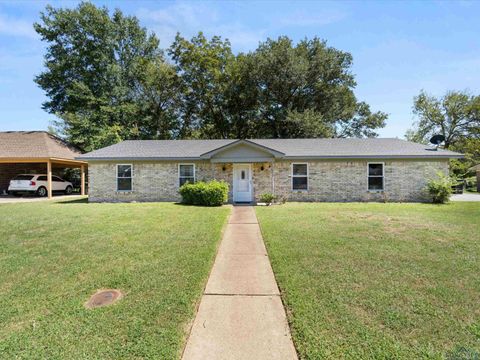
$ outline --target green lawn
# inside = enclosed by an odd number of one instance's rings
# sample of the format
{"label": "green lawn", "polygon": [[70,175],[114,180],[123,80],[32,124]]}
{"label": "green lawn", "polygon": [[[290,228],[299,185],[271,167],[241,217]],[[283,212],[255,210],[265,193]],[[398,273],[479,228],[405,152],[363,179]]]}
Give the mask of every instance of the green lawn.
{"label": "green lawn", "polygon": [[[0,358],[5,359],[21,358],[26,359],[138,359],[142,358],[171,359],[178,358],[184,344],[186,330],[195,313],[195,305],[199,300],[210,269],[228,212],[229,207],[213,208],[189,207],[167,203],[123,204],[88,204],[84,201],[67,203],[47,202],[0,205]],[[114,305],[90,310],[84,309],[84,304],[92,293],[101,288],[118,288],[125,293],[124,298]]]}
{"label": "green lawn", "polygon": [[383,359],[452,358],[478,359],[480,355],[480,203],[453,203],[448,205],[412,204],[309,204],[289,203],[282,206],[260,207],[256,209],[275,275],[281,289],[297,350],[303,359]]}

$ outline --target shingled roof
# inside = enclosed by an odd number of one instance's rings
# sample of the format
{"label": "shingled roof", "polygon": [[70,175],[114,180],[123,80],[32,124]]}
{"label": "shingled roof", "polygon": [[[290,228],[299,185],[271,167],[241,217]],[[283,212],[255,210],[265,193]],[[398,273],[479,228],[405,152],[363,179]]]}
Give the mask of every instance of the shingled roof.
{"label": "shingled roof", "polygon": [[0,159],[23,159],[27,158],[36,159],[36,158],[43,159],[53,158],[60,159],[74,160],[77,156],[81,155],[81,152],[61,139],[45,131],[9,131],[5,132],[0,132]]}
{"label": "shingled roof", "polygon": [[261,139],[239,140],[136,140],[126,141],[82,155],[76,158],[83,160],[199,160],[205,158],[205,154],[220,148],[227,148],[241,143],[256,145],[281,154],[280,158],[291,159],[365,158],[462,158],[462,154],[442,149],[435,150],[433,147],[393,138],[343,139]]}

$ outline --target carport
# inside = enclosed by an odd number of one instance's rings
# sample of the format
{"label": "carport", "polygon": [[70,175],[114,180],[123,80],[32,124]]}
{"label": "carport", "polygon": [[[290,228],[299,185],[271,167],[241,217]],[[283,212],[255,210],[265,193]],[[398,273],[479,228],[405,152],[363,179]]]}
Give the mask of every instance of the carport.
{"label": "carport", "polygon": [[75,168],[80,169],[80,191],[81,195],[85,195],[85,183],[87,163],[83,161],[76,160],[74,159],[82,153],[77,149],[63,140],[45,131],[9,131],[7,132],[0,132],[0,192],[6,189],[11,178],[20,173],[43,173],[47,174],[47,182],[48,198],[52,198],[52,175],[56,169]]}

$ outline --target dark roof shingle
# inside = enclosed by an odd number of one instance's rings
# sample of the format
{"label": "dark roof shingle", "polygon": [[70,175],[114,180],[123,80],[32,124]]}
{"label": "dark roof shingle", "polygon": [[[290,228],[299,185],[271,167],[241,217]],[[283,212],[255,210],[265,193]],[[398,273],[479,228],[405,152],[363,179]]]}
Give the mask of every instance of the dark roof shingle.
{"label": "dark roof shingle", "polygon": [[[247,141],[272,149],[285,154],[285,158],[409,158],[451,158],[462,157],[461,154],[441,149],[435,151],[432,147],[394,138],[342,139],[252,139]],[[84,160],[135,159],[149,160],[188,159],[200,159],[201,155],[227,145],[237,142],[239,140],[129,140],[91,152],[77,158]]]}

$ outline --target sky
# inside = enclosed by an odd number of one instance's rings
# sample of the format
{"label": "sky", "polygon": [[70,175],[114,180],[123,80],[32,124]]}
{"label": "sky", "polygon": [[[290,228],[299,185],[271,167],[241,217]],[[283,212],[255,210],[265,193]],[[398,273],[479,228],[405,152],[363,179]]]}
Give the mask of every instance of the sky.
{"label": "sky", "polygon": [[[378,131],[381,137],[402,137],[415,120],[412,110],[413,97],[423,90],[435,96],[441,96],[450,90],[466,90],[473,94],[480,94],[480,1],[258,1],[92,1],[98,5],[105,5],[110,9],[119,8],[126,14],[137,16],[144,27],[158,35],[162,48],[168,48],[177,31],[189,38],[201,30],[208,36],[219,35],[230,40],[234,52],[247,52],[256,48],[260,42],[286,34],[295,41],[316,36],[327,41],[328,45],[353,54],[353,70],[357,83],[355,93],[358,99],[367,102],[374,111],[380,110],[389,114],[386,127]],[[42,43],[31,25],[39,19],[39,14],[47,4],[57,7],[76,7],[77,1],[0,1],[0,131],[15,130],[46,130],[56,117],[42,110],[41,105],[46,99],[45,95],[32,79],[42,71],[46,44]]]}

